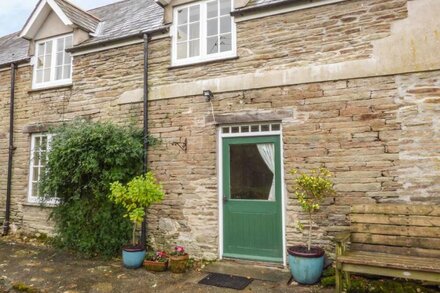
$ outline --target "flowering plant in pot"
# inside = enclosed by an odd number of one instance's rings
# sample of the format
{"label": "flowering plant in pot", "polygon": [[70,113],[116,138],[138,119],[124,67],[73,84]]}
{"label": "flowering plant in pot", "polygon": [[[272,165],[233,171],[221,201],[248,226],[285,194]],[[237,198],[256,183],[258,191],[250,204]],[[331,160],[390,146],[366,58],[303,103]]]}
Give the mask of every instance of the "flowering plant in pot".
{"label": "flowering plant in pot", "polygon": [[111,193],[109,196],[110,200],[123,206],[126,211],[124,217],[128,217],[133,224],[132,233],[132,243],[124,247],[122,253],[124,266],[128,268],[138,268],[142,265],[146,251],[144,245],[136,242],[136,229],[142,222],[144,218],[146,209],[153,203],[159,202],[163,199],[164,193],[162,185],[158,183],[151,170],[144,175],[135,177],[131,181],[124,185],[117,181],[112,183],[110,187]]}
{"label": "flowering plant in pot", "polygon": [[166,270],[168,265],[168,259],[169,257],[165,251],[158,251],[156,252],[150,252],[146,254],[144,262],[144,266],[147,270],[151,271],[162,272]]}
{"label": "flowering plant in pot", "polygon": [[[333,175],[325,168],[321,168],[310,171],[310,173],[303,173],[296,170],[290,172],[296,176],[293,188],[298,201],[302,209],[308,216],[308,237],[306,245],[297,245],[288,248],[290,270],[294,279],[301,284],[313,284],[319,281],[321,276],[324,264],[324,250],[316,246],[312,246],[312,235],[313,215],[319,211],[322,203],[326,197],[334,194],[333,183],[330,178]],[[298,226],[302,231],[304,225],[299,221]]]}
{"label": "flowering plant in pot", "polygon": [[176,246],[174,251],[170,253],[169,258],[169,266],[170,270],[174,273],[183,273],[186,271],[187,265],[189,258],[189,256],[185,251],[183,246]]}

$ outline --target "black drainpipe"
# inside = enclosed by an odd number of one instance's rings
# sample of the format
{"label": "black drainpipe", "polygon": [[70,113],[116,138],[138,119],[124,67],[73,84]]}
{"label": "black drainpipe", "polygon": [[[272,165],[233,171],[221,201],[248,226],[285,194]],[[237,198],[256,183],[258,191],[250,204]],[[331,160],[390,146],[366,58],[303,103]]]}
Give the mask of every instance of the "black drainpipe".
{"label": "black drainpipe", "polygon": [[[148,160],[148,46],[149,36],[146,32],[144,35],[143,33],[144,46],[143,55],[144,53],[143,84],[143,128],[143,173],[146,174],[148,169],[148,164],[147,166]],[[141,229],[141,244],[146,248],[147,222],[147,210],[145,210],[145,214]]]}
{"label": "black drainpipe", "polygon": [[13,153],[15,149],[13,142],[14,124],[14,107],[15,87],[16,67],[16,63],[11,63],[11,70],[10,93],[10,111],[9,134],[9,148],[8,155],[7,184],[6,199],[6,203],[5,218],[3,226],[3,236],[8,234],[9,230],[10,220],[11,196],[12,169],[12,165]]}

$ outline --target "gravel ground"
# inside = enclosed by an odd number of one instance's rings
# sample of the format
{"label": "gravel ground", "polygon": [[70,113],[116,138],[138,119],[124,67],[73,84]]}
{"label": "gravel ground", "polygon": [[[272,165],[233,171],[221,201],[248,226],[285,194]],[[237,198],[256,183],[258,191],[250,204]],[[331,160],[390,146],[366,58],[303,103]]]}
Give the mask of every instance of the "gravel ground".
{"label": "gravel ground", "polygon": [[[173,274],[169,272],[159,273],[152,273],[143,269],[131,270],[123,268],[119,259],[108,260],[92,259],[84,259],[73,254],[36,243],[25,243],[9,238],[2,237],[0,241],[0,292],[61,292],[66,293],[89,292],[228,292],[240,292],[235,290],[218,288],[196,283],[207,275],[197,270],[192,270],[184,274]],[[307,287],[255,280],[242,292],[333,292],[329,289],[324,289],[317,286]]]}

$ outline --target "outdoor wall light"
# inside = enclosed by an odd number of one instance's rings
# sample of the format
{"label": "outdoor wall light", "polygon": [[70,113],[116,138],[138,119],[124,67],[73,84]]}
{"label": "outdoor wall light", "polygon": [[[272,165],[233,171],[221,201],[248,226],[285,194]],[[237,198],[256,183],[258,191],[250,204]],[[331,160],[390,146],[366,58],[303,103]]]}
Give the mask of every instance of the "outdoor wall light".
{"label": "outdoor wall light", "polygon": [[214,97],[212,92],[209,90],[204,90],[203,92],[203,96],[205,97],[207,102],[210,102],[213,98]]}

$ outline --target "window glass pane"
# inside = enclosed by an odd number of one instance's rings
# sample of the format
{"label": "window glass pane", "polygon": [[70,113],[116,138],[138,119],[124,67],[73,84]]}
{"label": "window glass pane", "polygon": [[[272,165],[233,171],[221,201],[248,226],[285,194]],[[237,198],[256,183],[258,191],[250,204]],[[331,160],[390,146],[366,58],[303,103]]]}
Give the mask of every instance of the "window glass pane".
{"label": "window glass pane", "polygon": [[251,132],[258,132],[259,130],[259,125],[252,125],[251,128]]}
{"label": "window glass pane", "polygon": [[58,52],[56,55],[56,65],[58,66],[63,64],[63,54],[62,52]]}
{"label": "window glass pane", "polygon": [[70,37],[66,37],[65,40],[65,49],[68,49],[72,47],[72,36],[68,36]]}
{"label": "window glass pane", "polygon": [[42,57],[38,57],[37,60],[37,68],[43,68],[44,66],[44,56],[40,56]]}
{"label": "window glass pane", "polygon": [[50,81],[50,68],[46,69],[44,69],[44,82],[46,82]]}
{"label": "window glass pane", "polygon": [[189,42],[189,57],[199,56],[199,40],[194,40]]}
{"label": "window glass pane", "polygon": [[182,8],[184,9],[180,9],[176,12],[178,12],[178,25],[185,24],[188,22],[188,8]]}
{"label": "window glass pane", "polygon": [[200,7],[199,5],[195,5],[190,7],[190,22],[200,21]]}
{"label": "window glass pane", "polygon": [[217,17],[218,15],[218,2],[216,1],[212,1],[207,3],[207,17],[210,18]]}
{"label": "window glass pane", "polygon": [[65,65],[64,66],[64,74],[63,78],[66,79],[70,79],[71,77],[71,65],[69,64]]}
{"label": "window glass pane", "polygon": [[65,53],[64,56],[64,64],[69,64],[70,66],[71,62],[71,55],[67,53]]}
{"label": "window glass pane", "polygon": [[61,38],[57,39],[57,47],[56,51],[59,52],[63,52],[64,50],[64,38]]}
{"label": "window glass pane", "polygon": [[217,35],[218,33],[218,23],[217,19],[212,19],[207,21],[207,34],[208,36]]}
{"label": "window glass pane", "polygon": [[46,47],[45,54],[48,55],[46,54],[51,54],[52,52],[52,42],[54,41],[50,40],[52,41],[47,41],[46,43]]}
{"label": "window glass pane", "polygon": [[235,127],[231,127],[231,132],[234,133],[239,133],[239,127],[237,126],[233,126]]}
{"label": "window glass pane", "polygon": [[187,43],[185,42],[186,43],[181,43],[177,44],[177,58],[179,59],[186,58],[187,56]]}
{"label": "window glass pane", "polygon": [[42,150],[46,150],[47,144],[47,136],[42,136],[41,139],[41,144],[40,149]]}
{"label": "window glass pane", "polygon": [[232,45],[231,34],[220,35],[220,52],[232,51]]}
{"label": "window glass pane", "polygon": [[40,69],[36,71],[37,77],[36,76],[36,81],[37,83],[41,83],[43,80],[43,70]]}
{"label": "window glass pane", "polygon": [[44,54],[44,43],[40,43],[38,46],[38,56],[43,56]]}
{"label": "window glass pane", "polygon": [[207,40],[207,53],[209,54],[218,53],[218,37],[216,36],[212,37],[209,37]]}
{"label": "window glass pane", "polygon": [[229,0],[220,0],[220,15],[229,15],[231,11],[231,1]]}
{"label": "window glass pane", "polygon": [[184,41],[187,40],[188,34],[188,26],[184,25],[186,26],[179,26],[178,29],[177,35],[177,39],[180,43],[180,41]]}
{"label": "window glass pane", "polygon": [[200,27],[198,22],[196,23],[190,24],[190,39],[198,39],[200,36],[199,30],[200,31],[199,27]]}
{"label": "window glass pane", "polygon": [[39,177],[39,167],[37,166],[38,167],[33,167],[33,181],[38,181]]}
{"label": "window glass pane", "polygon": [[229,127],[223,127],[222,130],[223,133],[229,133]]}
{"label": "window glass pane", "polygon": [[38,151],[40,148],[40,137],[38,136],[37,135],[34,139],[34,151]]}
{"label": "window glass pane", "polygon": [[224,16],[220,18],[220,33],[230,33],[231,31],[231,17],[229,16]]}
{"label": "window glass pane", "polygon": [[33,182],[32,185],[32,196],[37,197],[38,195],[38,184],[37,182]]}
{"label": "window glass pane", "polygon": [[249,132],[249,126],[241,126],[241,132],[246,133],[244,132]]}
{"label": "window glass pane", "polygon": [[272,124],[272,131],[279,131],[280,129],[280,125],[278,124]]}
{"label": "window glass pane", "polygon": [[62,74],[62,68],[64,67],[60,66],[57,66],[55,70],[55,79],[58,80],[62,79],[63,75]]}
{"label": "window glass pane", "polygon": [[45,68],[50,68],[52,62],[51,61],[52,55],[46,55],[45,58]]}
{"label": "window glass pane", "polygon": [[33,152],[33,164],[35,165],[39,165],[40,159],[40,152],[37,150]]}
{"label": "window glass pane", "polygon": [[230,195],[231,199],[262,200],[270,200],[270,196],[272,188],[275,188],[274,183],[274,175],[263,158],[256,144],[243,144],[241,145],[230,145]]}
{"label": "window glass pane", "polygon": [[270,130],[269,125],[261,125],[261,131],[269,131]]}

